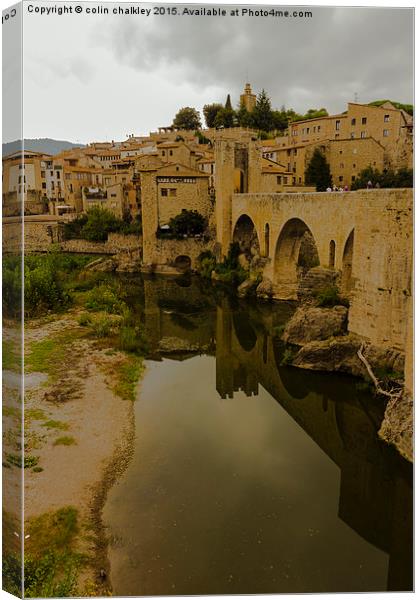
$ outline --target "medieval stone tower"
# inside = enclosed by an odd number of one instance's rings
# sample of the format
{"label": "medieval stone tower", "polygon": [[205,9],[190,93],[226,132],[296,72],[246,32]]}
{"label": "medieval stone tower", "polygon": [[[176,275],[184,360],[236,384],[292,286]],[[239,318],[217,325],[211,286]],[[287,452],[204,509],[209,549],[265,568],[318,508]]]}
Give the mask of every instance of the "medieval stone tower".
{"label": "medieval stone tower", "polygon": [[243,94],[241,94],[240,99],[240,104],[245,106],[246,109],[249,113],[253,110],[256,105],[256,95],[252,93],[251,87],[250,83],[246,83],[245,86]]}
{"label": "medieval stone tower", "polygon": [[232,198],[235,193],[256,193],[260,191],[261,177],[261,153],[259,144],[248,135],[248,139],[239,142],[221,137],[215,141],[215,182],[216,204],[215,209],[216,215],[216,237],[218,244],[219,258],[226,256],[232,239]]}

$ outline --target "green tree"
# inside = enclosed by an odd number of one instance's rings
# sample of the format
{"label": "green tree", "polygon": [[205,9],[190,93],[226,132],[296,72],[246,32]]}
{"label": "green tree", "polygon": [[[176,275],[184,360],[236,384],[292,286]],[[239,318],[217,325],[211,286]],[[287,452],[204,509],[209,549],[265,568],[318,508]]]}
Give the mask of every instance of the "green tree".
{"label": "green tree", "polygon": [[181,213],[170,219],[169,224],[171,231],[178,236],[192,236],[202,234],[207,226],[207,219],[196,210],[189,210],[183,209]]}
{"label": "green tree", "polygon": [[201,128],[201,121],[199,113],[197,110],[191,107],[184,107],[179,110],[175,117],[173,121],[173,126],[178,129],[187,130],[195,130]]}
{"label": "green tree", "polygon": [[284,131],[288,126],[289,119],[287,114],[285,110],[284,109],[280,111],[276,110],[272,111],[272,125],[274,130],[280,131]]}
{"label": "green tree", "polygon": [[257,100],[256,105],[252,113],[253,124],[256,128],[266,132],[272,130],[273,122],[272,116],[271,103],[270,99],[264,89],[259,93]]}
{"label": "green tree", "polygon": [[351,189],[354,190],[366,188],[370,181],[373,187],[388,188],[413,188],[413,170],[405,168],[395,171],[391,169],[385,170],[382,172],[370,166],[361,171],[355,180],[352,184]]}
{"label": "green tree", "polygon": [[230,111],[234,111],[233,110],[231,102],[230,94],[228,94],[227,97],[225,105],[225,109]]}
{"label": "green tree", "polygon": [[305,174],[305,185],[315,185],[317,191],[324,191],[332,185],[332,181],[330,167],[323,152],[322,152],[320,148],[315,148],[315,149],[306,169]]}
{"label": "green tree", "polygon": [[205,120],[206,126],[209,128],[215,128],[215,120],[218,112],[224,108],[222,104],[218,103],[213,103],[211,104],[206,104],[203,108],[203,112]]}
{"label": "green tree", "polygon": [[226,108],[222,108],[217,114],[215,120],[215,126],[218,127],[230,128],[234,126],[236,118],[235,112],[231,109]]}
{"label": "green tree", "polygon": [[239,126],[244,127],[252,127],[253,123],[252,116],[250,112],[248,111],[243,103],[241,103],[239,108],[236,114]]}

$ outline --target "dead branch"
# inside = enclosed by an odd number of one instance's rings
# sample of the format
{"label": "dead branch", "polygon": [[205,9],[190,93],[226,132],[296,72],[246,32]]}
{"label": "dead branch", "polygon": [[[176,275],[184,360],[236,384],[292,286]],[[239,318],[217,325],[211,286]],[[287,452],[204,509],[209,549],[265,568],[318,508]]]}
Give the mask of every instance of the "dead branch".
{"label": "dead branch", "polygon": [[384,390],[381,386],[380,382],[375,375],[373,371],[371,366],[366,358],[363,354],[364,344],[362,344],[357,352],[358,357],[364,365],[375,387],[376,392],[385,396],[389,398],[393,405],[399,398],[400,400],[403,390],[402,388],[391,388],[391,390]]}

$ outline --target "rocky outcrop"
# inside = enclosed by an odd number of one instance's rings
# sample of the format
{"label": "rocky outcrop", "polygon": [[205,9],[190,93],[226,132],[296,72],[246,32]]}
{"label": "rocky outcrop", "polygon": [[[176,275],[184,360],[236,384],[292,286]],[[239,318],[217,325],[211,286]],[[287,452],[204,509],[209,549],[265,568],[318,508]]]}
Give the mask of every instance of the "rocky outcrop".
{"label": "rocky outcrop", "polygon": [[258,283],[258,281],[254,279],[250,278],[248,279],[247,279],[238,286],[237,291],[237,295],[242,298],[247,296],[252,293],[255,289]]}
{"label": "rocky outcrop", "polygon": [[115,257],[117,264],[116,271],[118,272],[133,273],[140,272],[141,266],[141,253],[140,249],[120,253]]}
{"label": "rocky outcrop", "polygon": [[113,258],[100,258],[92,262],[87,265],[86,270],[98,272],[112,272],[116,270],[117,266],[117,261]]}
{"label": "rocky outcrop", "polygon": [[412,462],[413,460],[413,399],[407,394],[396,400],[390,400],[387,405],[383,421],[380,429],[378,433],[381,438],[388,443],[394,445],[403,457]]}
{"label": "rocky outcrop", "polygon": [[187,352],[196,353],[200,351],[200,346],[197,344],[193,344],[184,339],[176,337],[164,337],[159,341],[158,348],[161,352],[166,354],[179,353],[185,353]]}
{"label": "rocky outcrop", "polygon": [[343,306],[335,306],[331,308],[303,307],[298,308],[286,326],[282,338],[284,342],[302,346],[307,343],[314,341],[325,340],[331,337],[344,334],[346,330],[348,309]]}
{"label": "rocky outcrop", "polygon": [[297,293],[298,300],[304,300],[311,299],[318,293],[330,288],[337,286],[339,281],[339,273],[333,270],[318,266],[308,270],[307,272],[303,274],[299,282]]}
{"label": "rocky outcrop", "polygon": [[348,373],[357,376],[362,377],[366,374],[364,368],[357,356],[357,351],[360,347],[360,339],[355,336],[347,335],[343,336],[339,336],[320,341],[313,341],[306,344],[299,350],[293,361],[292,365],[300,368],[319,371],[334,372],[334,371]]}
{"label": "rocky outcrop", "polygon": [[263,299],[271,299],[273,295],[273,285],[270,279],[266,278],[263,278],[263,279],[258,285],[256,289],[256,294],[258,298]]}

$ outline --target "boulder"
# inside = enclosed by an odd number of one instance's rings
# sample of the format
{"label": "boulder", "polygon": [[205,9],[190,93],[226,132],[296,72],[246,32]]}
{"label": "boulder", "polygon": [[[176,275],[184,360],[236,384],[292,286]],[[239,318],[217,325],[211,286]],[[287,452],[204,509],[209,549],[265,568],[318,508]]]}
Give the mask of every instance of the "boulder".
{"label": "boulder", "polygon": [[341,335],[346,332],[348,308],[341,306],[335,306],[331,308],[320,308],[304,306],[297,309],[293,316],[286,325],[282,338],[284,342],[302,346],[308,342],[315,341],[325,340],[333,336]]}
{"label": "boulder", "polygon": [[107,258],[103,259],[101,258],[86,266],[87,270],[98,272],[112,272],[116,270],[117,266],[117,262],[112,258]]}
{"label": "boulder", "polygon": [[292,364],[297,367],[311,370],[332,372],[335,371],[347,373],[360,377],[364,377],[366,373],[364,366],[358,357],[357,352],[362,342],[355,336],[348,335],[333,337],[327,340],[309,342],[301,348],[295,357]]}
{"label": "boulder", "polygon": [[334,270],[318,266],[308,270],[307,272],[303,274],[299,282],[297,293],[298,300],[304,300],[313,299],[314,295],[328,288],[336,287],[339,283],[339,272]]}
{"label": "boulder", "polygon": [[383,421],[380,429],[378,433],[380,438],[386,442],[395,446],[402,456],[413,463],[413,400],[410,396],[406,394],[396,401],[389,401],[387,405]]}
{"label": "boulder", "polygon": [[256,289],[256,294],[258,298],[263,299],[271,299],[273,295],[273,286],[272,282],[268,279],[267,278],[263,278],[263,279],[258,285]]}
{"label": "boulder", "polygon": [[250,267],[250,263],[246,255],[247,254],[241,253],[238,257],[238,263],[240,267],[247,271]]}
{"label": "boulder", "polygon": [[254,279],[247,279],[237,287],[237,295],[240,297],[245,297],[251,293],[255,288],[257,284],[256,280]]}

